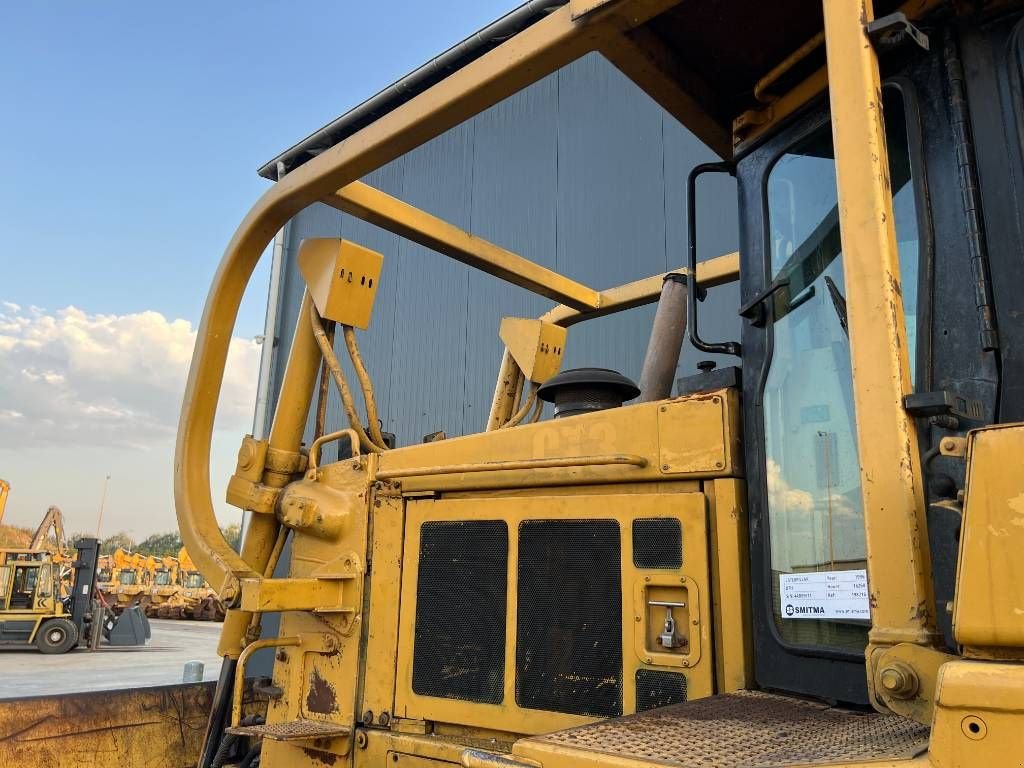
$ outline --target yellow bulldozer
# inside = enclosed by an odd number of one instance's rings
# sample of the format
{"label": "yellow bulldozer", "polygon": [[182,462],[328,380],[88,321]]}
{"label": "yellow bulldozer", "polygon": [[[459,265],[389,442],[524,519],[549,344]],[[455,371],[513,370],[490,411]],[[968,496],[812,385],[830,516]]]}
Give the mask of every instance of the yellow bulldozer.
{"label": "yellow bulldozer", "polygon": [[[1024,400],[1024,226],[1024,8],[1020,2],[633,0],[548,0],[527,4],[466,42],[415,87],[394,87],[388,101],[318,147],[281,160],[279,180],[243,219],[216,273],[198,334],[179,426],[174,490],[183,542],[228,609],[220,641],[221,676],[186,738],[182,706],[163,728],[152,717],[118,747],[123,764],[286,767],[591,768],[844,766],[1020,768],[1024,745]],[[367,174],[591,51],[604,56],[721,157],[688,173],[688,257],[672,270],[602,291],[556,273],[365,184]],[[226,498],[251,514],[239,553],[222,537],[214,512],[209,475],[211,437],[232,329],[245,285],[271,238],[297,211],[322,202],[555,303],[541,318],[505,318],[499,332],[503,353],[490,412],[479,433],[391,448],[381,431],[371,376],[362,361],[355,329],[369,329],[385,255],[340,238],[308,239],[297,256],[306,288],[268,438],[244,437]],[[639,371],[559,370],[575,324],[652,303],[658,305],[643,367]],[[737,179],[740,251],[697,263],[696,200],[709,173]],[[707,289],[739,281],[742,337],[713,341],[700,336]],[[306,433],[319,375],[337,387],[349,425]],[[737,363],[674,381],[683,334],[701,351],[736,357]],[[65,736],[63,760],[94,754],[103,730]],[[261,651],[273,671],[254,687],[246,677]]]}
{"label": "yellow bulldozer", "polygon": [[186,611],[186,618],[213,621],[223,621],[226,613],[225,607],[215,591],[206,580],[189,555],[186,548],[182,547],[178,555],[178,561],[180,565],[179,576],[179,581],[188,604]]}
{"label": "yellow bulldozer", "polygon": [[167,556],[159,557],[150,555],[146,557],[145,563],[148,574],[149,590],[145,600],[144,610],[148,617],[181,619],[185,617],[192,601],[187,598],[181,583],[181,568],[178,558]]}
{"label": "yellow bulldozer", "polygon": [[149,602],[151,584],[153,580],[153,571],[150,567],[147,556],[118,547],[107,559],[100,561],[100,580],[98,586],[105,602],[113,612],[118,614],[131,605],[138,605],[144,609]]}

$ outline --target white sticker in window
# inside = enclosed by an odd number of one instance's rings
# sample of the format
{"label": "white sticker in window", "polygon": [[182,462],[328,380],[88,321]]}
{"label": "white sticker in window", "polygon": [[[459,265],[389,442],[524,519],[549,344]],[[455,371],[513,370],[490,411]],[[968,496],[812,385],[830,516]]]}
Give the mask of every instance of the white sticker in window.
{"label": "white sticker in window", "polygon": [[870,610],[866,569],[780,574],[781,613],[783,619],[870,620]]}

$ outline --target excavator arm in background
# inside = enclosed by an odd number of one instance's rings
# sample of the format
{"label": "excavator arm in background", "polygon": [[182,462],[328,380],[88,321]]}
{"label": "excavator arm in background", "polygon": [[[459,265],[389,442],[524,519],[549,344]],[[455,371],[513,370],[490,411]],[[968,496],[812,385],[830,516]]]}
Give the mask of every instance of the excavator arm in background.
{"label": "excavator arm in background", "polygon": [[31,541],[30,548],[36,550],[43,548],[50,530],[53,531],[58,551],[63,552],[66,547],[63,514],[57,506],[50,506],[35,532]]}
{"label": "excavator arm in background", "polygon": [[0,479],[0,525],[3,521],[6,504],[10,489],[10,485],[6,480]]}

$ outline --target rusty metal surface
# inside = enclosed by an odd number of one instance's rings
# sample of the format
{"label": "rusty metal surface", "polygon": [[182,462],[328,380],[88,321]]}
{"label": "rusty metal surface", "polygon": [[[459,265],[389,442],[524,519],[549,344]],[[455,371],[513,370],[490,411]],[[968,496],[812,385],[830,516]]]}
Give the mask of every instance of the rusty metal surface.
{"label": "rusty metal surface", "polygon": [[116,755],[116,764],[126,766],[158,766],[162,768],[184,768],[196,765],[214,689],[213,682],[126,690],[96,692],[0,701],[0,766],[45,766],[52,768],[109,768],[111,757]]}
{"label": "rusty metal surface", "polygon": [[332,723],[302,719],[288,722],[251,726],[242,726],[229,728],[227,732],[238,735],[256,737],[260,736],[275,741],[304,741],[316,739],[344,736],[348,735],[352,730],[346,726]]}
{"label": "rusty metal surface", "polygon": [[515,752],[531,756],[531,743],[546,751],[570,749],[649,761],[654,764],[687,768],[708,768],[725,765],[747,768],[772,768],[785,765],[824,764],[873,759],[902,759],[914,756],[927,749],[929,729],[909,720],[895,716],[836,709],[819,703],[759,692],[746,691],[707,698],[520,741]]}

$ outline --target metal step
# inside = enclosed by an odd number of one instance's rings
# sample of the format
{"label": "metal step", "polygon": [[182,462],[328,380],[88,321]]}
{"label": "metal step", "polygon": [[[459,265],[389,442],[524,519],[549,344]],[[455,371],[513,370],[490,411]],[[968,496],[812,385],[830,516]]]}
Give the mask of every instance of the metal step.
{"label": "metal step", "polygon": [[240,736],[261,737],[274,741],[285,742],[295,742],[346,736],[351,735],[351,728],[340,724],[304,719],[300,719],[289,722],[276,723],[248,726],[240,726],[228,728],[226,732]]}
{"label": "metal step", "polygon": [[902,717],[830,707],[826,704],[761,692],[747,691],[705,698],[518,741],[513,748],[513,758],[527,758],[522,762],[545,764],[545,758],[571,758],[573,766],[639,765],[679,768],[717,768],[736,765],[746,768],[778,768],[785,766],[909,759],[927,750],[929,728]]}

